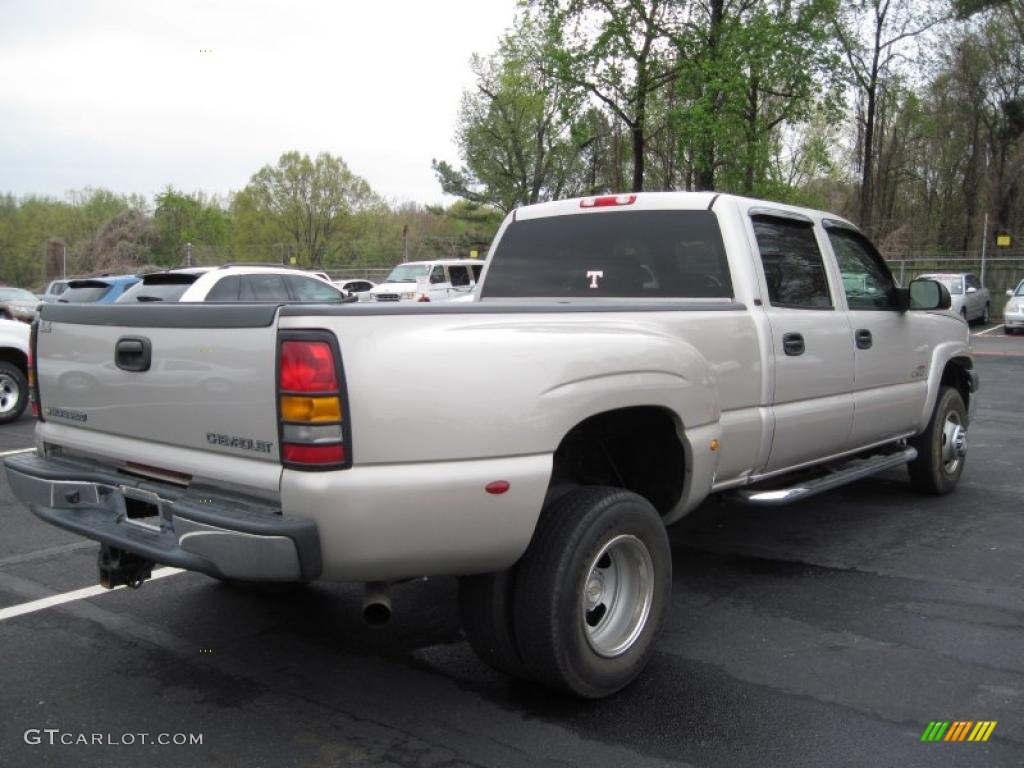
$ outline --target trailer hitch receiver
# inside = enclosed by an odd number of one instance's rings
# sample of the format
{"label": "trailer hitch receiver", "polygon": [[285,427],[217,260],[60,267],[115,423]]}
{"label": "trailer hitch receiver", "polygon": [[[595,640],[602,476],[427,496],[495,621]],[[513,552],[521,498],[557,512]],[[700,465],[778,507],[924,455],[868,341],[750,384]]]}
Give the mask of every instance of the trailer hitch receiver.
{"label": "trailer hitch receiver", "polygon": [[99,583],[108,590],[124,584],[132,588],[138,588],[143,582],[151,577],[153,562],[129,552],[104,544],[100,548],[98,557]]}

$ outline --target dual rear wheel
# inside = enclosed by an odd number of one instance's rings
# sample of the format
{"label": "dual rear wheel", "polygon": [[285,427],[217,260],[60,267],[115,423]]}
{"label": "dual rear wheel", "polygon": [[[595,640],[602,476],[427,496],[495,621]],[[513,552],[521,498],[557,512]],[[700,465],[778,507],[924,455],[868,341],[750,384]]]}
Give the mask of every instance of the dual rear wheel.
{"label": "dual rear wheel", "polygon": [[513,568],[503,572],[463,578],[460,582],[460,612],[468,641],[485,662],[500,671],[589,698],[605,697],[628,685],[648,663],[671,596],[671,554],[665,527],[653,505],[634,493],[616,488],[588,486],[572,490],[544,508],[527,552]]}

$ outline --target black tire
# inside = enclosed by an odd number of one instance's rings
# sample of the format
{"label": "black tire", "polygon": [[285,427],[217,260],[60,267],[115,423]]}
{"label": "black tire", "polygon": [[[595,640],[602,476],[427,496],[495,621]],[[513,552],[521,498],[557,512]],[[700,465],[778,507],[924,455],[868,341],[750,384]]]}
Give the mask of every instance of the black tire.
{"label": "black tire", "polygon": [[[910,441],[910,445],[917,449],[918,457],[907,465],[911,483],[919,491],[934,495],[943,495],[953,491],[962,473],[966,459],[966,446],[967,412],[961,395],[954,387],[944,386],[940,390],[932,416],[925,431]],[[963,427],[963,454],[958,453],[954,447],[958,441],[949,435],[953,430],[948,427],[951,422]]]}
{"label": "black tire", "polygon": [[987,303],[985,306],[981,321],[983,325],[988,325],[990,321],[990,304]]}
{"label": "black tire", "polygon": [[19,367],[9,362],[0,361],[0,424],[8,423],[16,420],[23,414],[29,399],[29,390],[26,375]]}
{"label": "black tire", "polygon": [[966,307],[961,309],[960,314],[963,320],[966,324],[970,325],[970,323],[967,312]]}
{"label": "black tire", "polygon": [[1004,333],[1007,335],[1013,335],[1016,331],[1008,326],[1004,326]]}
{"label": "black tire", "polygon": [[459,609],[462,626],[468,642],[474,651],[484,662],[497,671],[519,678],[528,679],[529,675],[522,661],[515,638],[513,610],[513,594],[515,583],[515,567],[498,572],[459,578]]}
{"label": "black tire", "polygon": [[[589,486],[572,490],[544,509],[531,543],[519,564],[514,597],[514,623],[517,642],[525,667],[537,681],[588,698],[602,698],[623,688],[639,675],[650,659],[671,596],[672,574],[671,552],[665,527],[651,503],[634,493],[614,488]],[[603,592],[612,572],[617,574],[607,597]],[[594,609],[585,608],[594,599]]]}

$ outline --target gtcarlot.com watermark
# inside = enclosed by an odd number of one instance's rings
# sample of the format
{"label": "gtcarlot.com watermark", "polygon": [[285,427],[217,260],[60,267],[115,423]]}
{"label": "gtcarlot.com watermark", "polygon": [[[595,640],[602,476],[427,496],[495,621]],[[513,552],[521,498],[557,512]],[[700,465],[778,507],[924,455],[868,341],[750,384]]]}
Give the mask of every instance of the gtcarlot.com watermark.
{"label": "gtcarlot.com watermark", "polygon": [[172,746],[201,746],[203,742],[203,733],[160,733],[138,732],[110,733],[90,733],[66,731],[50,728],[40,729],[32,728],[25,731],[23,737],[27,745],[68,746],[128,746],[149,745]]}

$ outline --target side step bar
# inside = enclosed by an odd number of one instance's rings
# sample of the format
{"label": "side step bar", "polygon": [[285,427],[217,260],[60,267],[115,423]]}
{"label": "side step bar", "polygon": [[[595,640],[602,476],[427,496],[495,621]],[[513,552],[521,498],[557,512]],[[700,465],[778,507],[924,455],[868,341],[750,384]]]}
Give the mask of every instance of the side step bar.
{"label": "side step bar", "polygon": [[735,491],[729,495],[746,504],[761,506],[779,506],[795,502],[864,478],[882,471],[908,463],[917,457],[917,450],[911,446],[898,452],[857,460],[825,476],[807,481],[787,488],[767,490],[750,489]]}

